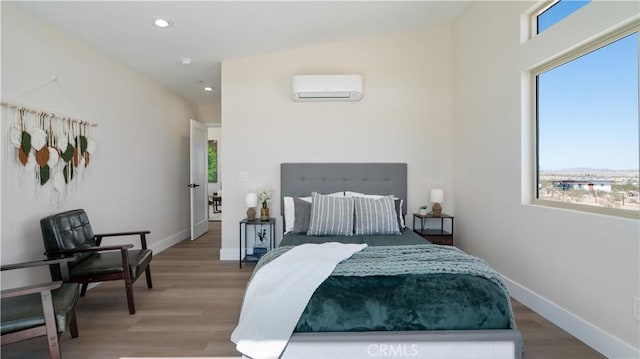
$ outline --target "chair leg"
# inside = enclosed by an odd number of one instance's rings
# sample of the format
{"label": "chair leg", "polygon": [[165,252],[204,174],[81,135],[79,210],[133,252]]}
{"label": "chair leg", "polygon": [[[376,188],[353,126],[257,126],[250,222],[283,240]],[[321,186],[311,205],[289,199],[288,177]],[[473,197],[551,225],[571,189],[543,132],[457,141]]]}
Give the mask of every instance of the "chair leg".
{"label": "chair leg", "polygon": [[126,293],[129,312],[131,314],[135,314],[136,310],[135,307],[133,291],[132,283],[131,283],[130,279],[125,278],[125,287]]}
{"label": "chair leg", "polygon": [[70,330],[72,338],[77,338],[79,335],[77,323],[76,314],[76,310],[74,309],[72,313],[70,325]]}
{"label": "chair leg", "polygon": [[41,298],[43,306],[43,312],[45,320],[45,325],[50,359],[60,359],[61,355],[58,334],[56,326],[55,315],[50,291],[46,291],[41,293]]}
{"label": "chair leg", "polygon": [[145,271],[145,275],[147,284],[147,286],[150,290],[153,287],[152,282],[150,267],[148,265]]}
{"label": "chair leg", "polygon": [[89,283],[83,283],[81,287],[81,289],[80,296],[83,297],[85,296],[87,290],[88,284]]}

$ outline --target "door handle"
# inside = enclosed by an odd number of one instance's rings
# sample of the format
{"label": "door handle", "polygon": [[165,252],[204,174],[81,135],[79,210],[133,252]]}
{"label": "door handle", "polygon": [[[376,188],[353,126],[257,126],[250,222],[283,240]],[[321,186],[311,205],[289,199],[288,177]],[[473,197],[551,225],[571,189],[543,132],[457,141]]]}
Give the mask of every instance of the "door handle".
{"label": "door handle", "polygon": [[192,184],[194,183],[188,185],[189,188],[195,188],[201,186],[197,184]]}

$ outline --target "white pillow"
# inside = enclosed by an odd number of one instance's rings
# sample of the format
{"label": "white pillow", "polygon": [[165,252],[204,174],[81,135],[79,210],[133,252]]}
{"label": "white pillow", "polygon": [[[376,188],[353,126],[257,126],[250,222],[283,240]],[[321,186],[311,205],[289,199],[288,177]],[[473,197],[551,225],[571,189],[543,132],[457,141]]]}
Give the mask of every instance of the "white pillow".
{"label": "white pillow", "polygon": [[[294,230],[295,216],[295,209],[293,197],[283,197],[284,205],[284,209],[285,231],[284,233],[286,234]],[[344,192],[340,191],[335,193],[327,194],[327,196],[336,197],[340,197],[344,196]],[[310,203],[312,202],[311,195],[306,197],[297,197],[300,199]]]}

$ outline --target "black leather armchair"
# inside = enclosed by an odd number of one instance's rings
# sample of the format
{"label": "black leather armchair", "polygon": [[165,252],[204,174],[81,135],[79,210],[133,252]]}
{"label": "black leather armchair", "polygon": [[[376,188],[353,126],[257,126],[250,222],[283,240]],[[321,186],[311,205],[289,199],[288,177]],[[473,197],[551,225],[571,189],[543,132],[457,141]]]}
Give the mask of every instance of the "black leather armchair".
{"label": "black leather armchair", "polygon": [[[152,288],[151,274],[149,265],[152,259],[152,251],[147,248],[146,235],[151,231],[139,231],[99,234],[94,234],[87,215],[84,210],[78,209],[49,216],[41,220],[41,227],[45,247],[48,258],[58,258],[62,256],[73,256],[74,260],[70,265],[70,282],[82,283],[81,296],[85,296],[88,283],[115,280],[124,280],[128,306],[130,314],[135,314],[135,305],[132,285],[145,271],[148,288]],[[119,236],[130,236],[139,234],[140,238],[141,249],[134,249],[132,244],[101,246],[103,238]],[[59,278],[55,268],[51,268],[53,279]]]}
{"label": "black leather armchair", "polygon": [[[58,281],[4,290],[0,293],[1,303],[1,321],[0,325],[2,345],[9,344],[36,337],[46,336],[49,350],[50,359],[57,359],[61,358],[59,333],[63,333],[70,328],[72,338],[78,337],[78,331],[75,308],[79,297],[79,283],[63,283]],[[68,279],[68,273],[67,262],[71,262],[74,258],[65,258],[56,260],[34,261],[1,266],[0,270],[5,271],[47,265],[61,268],[57,271],[63,279]]]}

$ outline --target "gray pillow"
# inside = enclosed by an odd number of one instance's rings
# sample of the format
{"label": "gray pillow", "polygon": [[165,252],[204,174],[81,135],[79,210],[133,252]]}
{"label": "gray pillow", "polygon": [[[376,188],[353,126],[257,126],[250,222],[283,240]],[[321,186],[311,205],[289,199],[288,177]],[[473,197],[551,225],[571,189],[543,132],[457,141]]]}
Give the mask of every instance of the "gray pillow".
{"label": "gray pillow", "polygon": [[353,236],[354,205],[354,201],[352,197],[332,197],[312,192],[312,198],[311,215],[307,235],[320,236]]}
{"label": "gray pillow", "polygon": [[395,205],[393,196],[385,196],[378,199],[363,197],[353,197],[355,202],[355,235],[396,235],[400,234],[399,230],[398,217],[396,213]]}
{"label": "gray pillow", "polygon": [[403,201],[402,199],[398,198],[394,198],[395,209],[397,216],[398,224],[400,232],[401,231],[405,228],[404,221],[404,217],[402,213]]}
{"label": "gray pillow", "polygon": [[312,206],[311,203],[298,198],[299,197],[294,197],[294,206],[295,216],[293,233],[307,233],[308,231],[311,215],[311,210]]}

